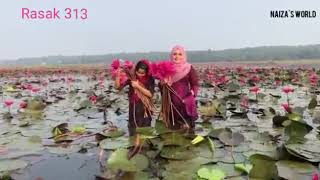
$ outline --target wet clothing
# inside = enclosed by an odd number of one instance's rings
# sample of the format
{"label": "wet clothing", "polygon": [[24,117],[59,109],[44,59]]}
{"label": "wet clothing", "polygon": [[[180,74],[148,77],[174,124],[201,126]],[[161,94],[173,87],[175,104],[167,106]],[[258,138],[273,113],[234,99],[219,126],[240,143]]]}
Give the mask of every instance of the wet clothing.
{"label": "wet clothing", "polygon": [[[198,118],[197,108],[196,104],[196,100],[195,98],[197,94],[199,86],[199,79],[196,71],[192,66],[189,72],[189,73],[179,80],[173,83],[171,86],[175,91],[178,95],[180,97],[178,97],[170,91],[171,100],[174,107],[172,108],[173,112],[174,121],[175,123],[173,125],[172,116],[170,116],[170,119],[169,128],[175,130],[181,129],[185,123],[185,121],[188,123],[191,128],[195,128],[195,122]],[[195,93],[192,96],[191,90]],[[160,88],[162,88],[161,85]],[[184,102],[181,101],[183,100]]]}
{"label": "wet clothing", "polygon": [[[152,118],[151,119],[151,114],[146,111],[144,105],[140,99],[135,94],[134,89],[131,85],[131,81],[129,80],[128,79],[122,87],[129,85],[128,100],[129,98],[129,118],[128,125],[129,135],[131,136],[135,135],[136,129],[136,127],[144,127],[151,126],[151,122]],[[140,83],[148,90],[152,93],[153,95],[155,86],[155,82],[154,78],[150,77],[145,81],[143,82],[138,82]]]}

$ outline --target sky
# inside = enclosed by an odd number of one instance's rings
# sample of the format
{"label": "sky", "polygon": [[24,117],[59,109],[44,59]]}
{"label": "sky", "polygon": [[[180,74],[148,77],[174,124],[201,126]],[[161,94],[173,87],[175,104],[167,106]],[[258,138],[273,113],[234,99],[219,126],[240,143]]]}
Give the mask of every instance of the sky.
{"label": "sky", "polygon": [[[295,45],[320,44],[320,0],[264,0],[202,0],[198,1],[192,0],[0,0],[0,60],[14,59],[25,57],[36,57],[56,55],[93,55],[124,52],[135,52],[168,51],[176,44],[181,44],[188,50],[205,50],[209,49],[216,50],[235,48],[280,45]],[[28,8],[38,10],[48,10],[56,8],[62,11],[67,7],[74,8],[86,8],[88,12],[88,20],[27,20],[21,18],[21,8]],[[270,19],[270,10],[313,10],[317,12],[317,17],[308,19],[289,18]]]}

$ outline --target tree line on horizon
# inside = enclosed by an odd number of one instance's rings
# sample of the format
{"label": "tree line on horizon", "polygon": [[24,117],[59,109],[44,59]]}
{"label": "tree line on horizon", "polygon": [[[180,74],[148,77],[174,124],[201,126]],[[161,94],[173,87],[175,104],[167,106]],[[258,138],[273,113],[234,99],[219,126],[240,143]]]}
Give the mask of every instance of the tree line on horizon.
{"label": "tree line on horizon", "polygon": [[[311,59],[320,59],[320,45],[308,45],[304,46],[265,46],[249,48],[234,49],[220,50],[216,50],[188,51],[187,53],[189,62],[196,63],[212,62],[225,61],[252,61],[281,60],[288,60]],[[1,64],[24,65],[49,64],[90,64],[103,63],[107,64],[111,63],[113,59],[117,58],[124,59],[128,59],[133,61],[137,61],[141,59],[148,59],[152,61],[157,60],[164,60],[169,58],[169,52],[147,52],[145,53],[121,53],[101,55],[94,55],[72,56],[53,56],[30,58],[20,58],[16,60],[9,60],[0,62]]]}

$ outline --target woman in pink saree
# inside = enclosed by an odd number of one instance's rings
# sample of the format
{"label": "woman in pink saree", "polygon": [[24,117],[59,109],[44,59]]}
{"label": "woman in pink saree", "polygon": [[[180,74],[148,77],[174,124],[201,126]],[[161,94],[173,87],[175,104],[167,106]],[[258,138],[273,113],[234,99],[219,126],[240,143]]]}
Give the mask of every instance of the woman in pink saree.
{"label": "woman in pink saree", "polygon": [[173,106],[170,109],[172,116],[170,116],[170,122],[168,125],[170,129],[175,130],[179,130],[188,128],[189,130],[193,130],[195,126],[195,121],[198,117],[196,101],[196,97],[198,92],[199,86],[199,80],[197,72],[191,64],[187,62],[187,56],[185,50],[182,46],[175,46],[172,50],[170,55],[170,59],[173,63],[175,68],[175,74],[171,76],[164,81],[176,92],[174,93],[170,92],[171,101]]}

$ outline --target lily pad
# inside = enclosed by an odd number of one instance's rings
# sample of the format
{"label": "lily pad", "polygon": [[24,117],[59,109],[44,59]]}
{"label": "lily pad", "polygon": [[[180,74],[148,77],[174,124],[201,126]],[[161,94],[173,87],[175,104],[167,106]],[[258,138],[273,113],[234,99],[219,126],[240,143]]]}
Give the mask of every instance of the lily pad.
{"label": "lily pad", "polygon": [[288,120],[290,119],[286,116],[283,116],[278,115],[274,116],[272,120],[273,122],[274,127],[283,127],[283,122],[287,120]]}
{"label": "lily pad", "polygon": [[0,172],[5,172],[14,170],[21,169],[25,168],[28,164],[28,163],[22,160],[15,160],[9,159],[11,160],[0,160]]}
{"label": "lily pad", "polygon": [[86,128],[82,125],[76,125],[72,127],[71,126],[71,131],[74,133],[83,134],[86,130]]}
{"label": "lily pad", "polygon": [[313,97],[310,102],[308,106],[308,109],[312,109],[316,108],[317,104],[317,98],[315,97]]}
{"label": "lily pad", "polygon": [[46,106],[42,99],[39,97],[35,97],[33,98],[28,100],[26,109],[28,110],[35,111],[42,111]]}
{"label": "lily pad", "polygon": [[234,146],[241,144],[244,140],[244,136],[242,134],[238,133],[234,133],[230,130],[226,130],[222,132],[219,135],[219,140],[225,144],[225,145]]}
{"label": "lily pad", "polygon": [[317,171],[317,168],[312,165],[312,164],[305,162],[290,161],[286,160],[281,160],[276,163],[277,169],[278,169],[279,177],[286,179],[308,179],[313,173]]}
{"label": "lily pad", "polygon": [[211,168],[205,167],[203,167],[199,169],[197,173],[200,178],[202,178],[210,180],[221,180],[225,178],[226,176],[225,172],[221,171],[223,170]]}
{"label": "lily pad", "polygon": [[112,138],[116,138],[124,135],[125,133],[122,129],[116,128],[118,129],[107,130],[101,133],[99,133],[105,137],[105,138],[109,137]]}
{"label": "lily pad", "polygon": [[286,141],[287,144],[294,143],[301,143],[305,142],[305,135],[307,135],[313,128],[309,125],[302,121],[294,121],[288,120],[283,124],[287,125],[285,127],[285,135],[287,140]]}
{"label": "lily pad", "polygon": [[250,161],[253,167],[252,168],[249,174],[250,178],[254,178],[269,179],[273,179],[278,177],[278,174],[277,169],[275,164],[275,160],[274,160],[270,157],[264,155],[258,154],[254,154],[250,156]]}
{"label": "lily pad", "polygon": [[240,170],[238,171],[244,172],[248,174],[249,174],[253,166],[251,164],[247,164],[241,163],[240,164],[236,164],[234,165],[235,169]]}
{"label": "lily pad", "polygon": [[172,131],[164,126],[166,125],[161,121],[160,120],[156,120],[155,127],[157,134],[161,134],[159,135],[164,134]]}
{"label": "lily pad", "polygon": [[149,164],[149,159],[145,156],[141,154],[138,154],[136,155],[132,158],[129,160],[132,161],[135,166],[136,166],[137,170],[143,170],[147,168],[148,168]]}
{"label": "lily pad", "polygon": [[313,140],[311,141],[306,141],[305,143],[301,144],[285,144],[285,147],[288,152],[292,155],[300,158],[310,162],[320,162],[320,144],[319,140]]}
{"label": "lily pad", "polygon": [[136,132],[140,135],[140,138],[145,139],[147,139],[156,138],[158,135],[155,129],[156,128],[150,127],[138,127],[140,128],[136,128]]}
{"label": "lily pad", "polygon": [[103,149],[112,150],[120,148],[124,148],[129,147],[129,139],[124,137],[120,137],[116,138],[108,138],[103,140],[99,143],[101,148]]}
{"label": "lily pad", "polygon": [[167,134],[163,134],[160,136],[163,140],[163,142],[165,146],[168,145],[172,145],[185,146],[189,146],[191,145],[190,140],[186,139],[181,133],[165,133]]}
{"label": "lily pad", "polygon": [[128,150],[126,149],[118,149],[112,153],[107,161],[107,167],[114,171],[121,170],[128,172],[134,172],[138,170],[136,166],[133,162],[128,159]]}
{"label": "lily pad", "polygon": [[286,116],[291,120],[296,121],[301,121],[303,119],[302,115],[301,115],[297,113],[293,112],[294,113],[290,113]]}
{"label": "lily pad", "polygon": [[165,146],[161,151],[160,156],[167,159],[181,160],[185,160],[194,158],[196,156],[195,152],[194,152],[183,147],[171,146]]}

